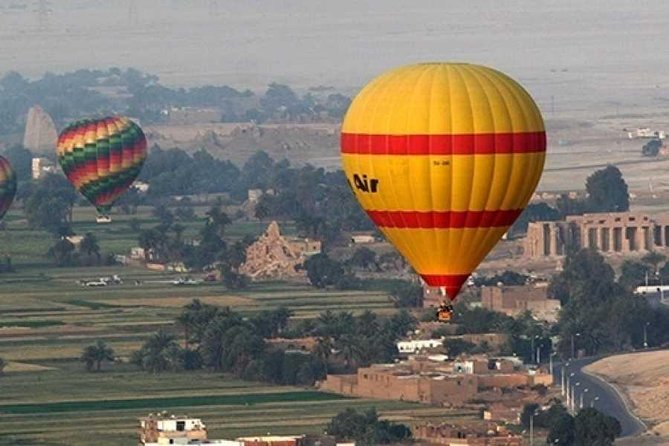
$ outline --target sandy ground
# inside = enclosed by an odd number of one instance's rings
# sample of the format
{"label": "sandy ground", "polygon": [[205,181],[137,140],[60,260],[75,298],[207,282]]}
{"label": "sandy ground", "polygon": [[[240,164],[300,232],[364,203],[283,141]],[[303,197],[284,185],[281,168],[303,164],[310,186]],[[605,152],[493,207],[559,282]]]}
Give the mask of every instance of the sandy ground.
{"label": "sandy ground", "polygon": [[632,404],[635,413],[649,425],[651,435],[662,437],[664,443],[649,443],[653,444],[669,444],[669,373],[669,350],[614,356],[604,359],[587,366],[584,370],[597,374],[613,384],[624,393]]}
{"label": "sandy ground", "polygon": [[32,364],[19,362],[9,361],[7,365],[4,370],[5,373],[31,372],[37,372],[42,371],[53,370],[53,367],[49,367]]}

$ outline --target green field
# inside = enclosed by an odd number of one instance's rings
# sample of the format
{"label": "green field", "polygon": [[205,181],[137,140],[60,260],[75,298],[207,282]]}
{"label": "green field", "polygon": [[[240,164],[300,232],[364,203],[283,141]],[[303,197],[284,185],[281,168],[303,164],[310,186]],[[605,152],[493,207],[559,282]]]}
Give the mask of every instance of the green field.
{"label": "green field", "polygon": [[[319,291],[305,284],[275,282],[253,284],[243,291],[231,293],[218,283],[175,287],[170,281],[179,275],[148,270],[140,266],[56,268],[43,255],[55,240],[45,232],[29,230],[20,211],[13,210],[7,220],[7,229],[0,232],[0,256],[10,254],[17,272],[0,274],[0,356],[11,363],[0,381],[0,445],[134,445],[138,417],[164,410],[201,418],[208,426],[212,438],[228,438],[243,435],[320,433],[330,418],[345,407],[376,407],[383,416],[396,420],[409,421],[423,418],[470,417],[474,414],[407,403],[350,399],[306,389],[241,381],[215,373],[199,372],[154,375],[138,371],[126,363],[116,364],[99,373],[87,373],[78,359],[83,348],[97,339],[106,340],[122,359],[138,348],[149,334],[162,327],[177,332],[173,322],[181,307],[196,297],[209,304],[229,306],[247,315],[283,304],[294,311],[295,318],[311,318],[328,309],[360,312],[368,309],[389,315],[395,310],[384,291]],[[103,251],[124,254],[137,243],[137,234],[130,230],[128,223],[132,216],[113,215],[113,224],[101,226],[92,223],[95,214],[91,208],[77,208],[74,217],[76,233],[92,232],[98,237]],[[258,235],[267,223],[243,222],[233,224],[227,231],[230,238]],[[75,282],[82,279],[93,279],[113,274],[121,275],[125,284],[100,288],[82,287]],[[137,217],[145,228],[155,224],[147,209],[141,209]],[[201,225],[202,221],[186,224],[185,236],[194,236]],[[196,210],[202,216],[206,208]]]}

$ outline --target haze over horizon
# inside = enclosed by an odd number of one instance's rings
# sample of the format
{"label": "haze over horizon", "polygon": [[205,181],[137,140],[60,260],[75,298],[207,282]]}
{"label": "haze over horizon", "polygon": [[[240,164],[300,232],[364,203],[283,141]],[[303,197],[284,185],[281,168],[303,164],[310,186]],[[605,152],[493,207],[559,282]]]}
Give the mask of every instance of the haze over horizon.
{"label": "haze over horizon", "polygon": [[373,1],[267,1],[237,2],[218,0],[127,0],[116,2],[97,0],[13,0],[0,7],[0,75],[13,70],[34,78],[49,72],[62,73],[83,68],[134,67],[159,76],[162,83],[173,86],[189,86],[206,84],[229,85],[238,88],[262,89],[273,80],[301,89],[325,85],[352,93],[377,74],[393,66],[421,61],[446,60],[480,63],[500,69],[524,84],[544,109],[614,113],[618,108],[663,107],[669,96],[663,97],[661,89],[669,84],[669,59],[657,60],[658,42],[669,41],[669,29],[662,18],[669,8],[658,0],[641,3],[616,0],[537,2],[482,0],[474,4],[452,0],[403,2],[399,0]]}

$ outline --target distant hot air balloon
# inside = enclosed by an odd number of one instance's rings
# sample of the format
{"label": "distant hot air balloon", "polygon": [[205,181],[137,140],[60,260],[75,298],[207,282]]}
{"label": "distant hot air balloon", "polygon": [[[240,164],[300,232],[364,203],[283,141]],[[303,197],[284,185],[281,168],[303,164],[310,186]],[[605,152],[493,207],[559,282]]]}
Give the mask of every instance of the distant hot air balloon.
{"label": "distant hot air balloon", "polygon": [[479,65],[452,63],[427,63],[401,67],[387,72],[370,82],[353,100],[342,124],[341,149],[345,173],[357,199],[369,216],[430,287],[440,287],[453,300],[465,281],[525,208],[539,181],[544,165],[546,141],[543,119],[534,101],[520,85],[499,71]]}
{"label": "distant hot air balloon", "polygon": [[147,142],[144,134],[137,124],[125,117],[108,117],[100,119],[89,119],[78,121],[70,125],[60,134],[57,147],[58,159],[63,171],[76,190],[86,197],[97,208],[99,213],[106,217],[115,201],[127,191],[139,174],[147,155]]}
{"label": "distant hot air balloon", "polygon": [[17,181],[15,173],[11,165],[7,159],[1,156],[0,157],[0,220],[3,217],[11,205],[15,196],[17,187]]}

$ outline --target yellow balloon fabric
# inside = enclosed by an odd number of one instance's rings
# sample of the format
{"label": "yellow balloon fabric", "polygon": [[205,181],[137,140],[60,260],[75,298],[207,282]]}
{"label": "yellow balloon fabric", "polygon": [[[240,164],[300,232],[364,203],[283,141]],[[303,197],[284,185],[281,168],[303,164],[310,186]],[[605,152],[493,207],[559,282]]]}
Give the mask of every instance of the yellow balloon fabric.
{"label": "yellow balloon fabric", "polygon": [[451,298],[455,298],[464,282],[490,251],[526,206],[539,181],[545,161],[546,139],[542,116],[533,99],[519,84],[499,71],[479,65],[454,63],[426,63],[401,67],[385,73],[370,82],[354,99],[344,119],[341,138],[342,161],[347,178],[358,201],[373,221],[429,285],[443,287]]}

